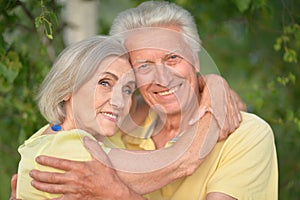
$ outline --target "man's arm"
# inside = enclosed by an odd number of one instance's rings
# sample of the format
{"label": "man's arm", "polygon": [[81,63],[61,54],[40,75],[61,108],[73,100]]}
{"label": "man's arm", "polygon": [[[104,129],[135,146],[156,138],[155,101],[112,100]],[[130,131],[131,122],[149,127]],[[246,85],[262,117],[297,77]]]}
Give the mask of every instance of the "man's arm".
{"label": "man's arm", "polygon": [[[153,155],[146,155],[150,152],[140,152],[141,156],[133,161],[136,167],[138,173],[134,173],[132,167],[122,171],[122,167],[118,166],[116,171],[111,166],[121,165],[120,161],[129,165],[129,161],[132,160],[130,151],[116,149],[113,154],[109,154],[112,165],[102,151],[98,143],[92,140],[87,140],[88,149],[94,158],[94,160],[86,162],[72,161],[42,156],[37,159],[38,163],[66,171],[65,173],[58,173],[42,172],[35,170],[29,174],[37,181],[33,181],[33,186],[37,189],[51,193],[63,193],[65,197],[70,195],[70,199],[79,199],[88,195],[95,198],[106,196],[107,200],[109,195],[117,195],[112,188],[119,187],[118,191],[122,194],[124,189],[126,194],[132,195],[137,193],[144,194],[158,189],[178,178],[192,174],[197,167],[202,163],[204,159],[199,159],[199,154],[206,155],[214,145],[218,137],[218,126],[211,113],[206,113],[199,123],[198,131],[201,130],[206,134],[197,134],[194,129],[186,133],[170,148],[166,148],[161,150],[153,151]],[[209,135],[214,135],[214,142],[204,140]],[[153,159],[162,160],[168,160],[159,164],[153,163]],[[151,165],[152,169],[148,168],[149,171],[145,171],[144,166]],[[204,147],[205,151],[200,153],[200,149]],[[127,191],[130,187],[133,191],[129,190],[131,193]],[[118,159],[126,156],[126,159]],[[178,154],[178,158],[173,156]],[[132,156],[136,158],[136,154]],[[125,170],[130,170],[130,173]],[[128,199],[134,199],[133,197]]]}
{"label": "man's arm", "polygon": [[[51,163],[54,168],[64,169],[67,172],[63,174],[59,173],[41,172],[37,175],[36,174],[37,170],[30,171],[30,175],[38,180],[49,180],[45,182],[32,181],[32,185],[37,189],[43,191],[56,194],[65,194],[56,200],[64,200],[84,199],[126,200],[130,199],[135,200],[141,200],[145,199],[143,196],[138,194],[128,187],[118,176],[114,169],[96,160],[84,162],[76,161],[71,161],[63,159],[59,159]],[[43,163],[44,156],[37,158],[37,161]],[[50,160],[46,160],[46,163]]]}
{"label": "man's arm", "polygon": [[221,130],[219,137],[219,141],[226,139],[233,131],[239,127],[241,120],[242,122],[242,117],[240,111],[244,111],[245,107],[239,105],[244,105],[244,103],[241,99],[237,94],[237,93],[230,88],[226,80],[222,77],[218,75],[214,74],[208,74],[210,75],[201,76],[198,78],[200,89],[201,95],[201,105],[205,107],[210,108],[216,119]]}

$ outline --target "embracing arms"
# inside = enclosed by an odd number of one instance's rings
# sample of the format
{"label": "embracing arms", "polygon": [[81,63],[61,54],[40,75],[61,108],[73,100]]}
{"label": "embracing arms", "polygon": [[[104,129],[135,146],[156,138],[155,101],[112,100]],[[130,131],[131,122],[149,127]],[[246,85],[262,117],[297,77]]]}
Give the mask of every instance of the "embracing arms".
{"label": "embracing arms", "polygon": [[[204,108],[201,124],[196,131],[192,131],[185,133],[175,145],[171,148],[161,150],[156,152],[150,152],[149,156],[144,153],[140,154],[120,154],[120,150],[112,150],[110,157],[111,161],[105,157],[105,154],[92,141],[88,141],[87,145],[95,159],[91,161],[83,162],[70,161],[46,157],[39,157],[38,163],[58,168],[66,171],[66,173],[51,173],[34,171],[30,174],[37,180],[32,184],[38,189],[53,193],[61,193],[65,194],[63,199],[71,199],[90,196],[94,198],[99,197],[113,200],[113,196],[122,196],[125,200],[127,195],[134,199],[143,198],[136,193],[143,194],[158,189],[176,179],[182,177],[192,174],[203,161],[205,156],[214,145],[218,138],[223,139],[227,137],[229,132],[231,132],[237,128],[241,119],[235,101],[231,95],[230,89],[225,81],[221,78],[217,79],[214,76],[215,81],[200,79],[203,85],[201,106]],[[137,171],[140,173],[128,173],[128,171],[134,172],[134,171],[118,166],[118,156],[127,161],[126,156],[132,156],[135,160],[137,155],[140,155],[138,161],[140,164],[162,156],[165,158],[171,158],[168,162],[148,168],[147,170],[140,171],[142,168]],[[108,182],[118,188],[118,192],[110,190],[103,190]],[[203,152],[200,160],[199,155],[202,145],[208,145],[207,152]],[[204,137],[209,134],[212,139],[205,143]],[[217,97],[218,101],[211,101]],[[173,155],[178,155],[175,160]],[[137,164],[135,166],[146,166]],[[228,105],[224,107],[223,103]],[[194,140],[190,139],[194,137]],[[113,169],[113,167],[119,170]]]}

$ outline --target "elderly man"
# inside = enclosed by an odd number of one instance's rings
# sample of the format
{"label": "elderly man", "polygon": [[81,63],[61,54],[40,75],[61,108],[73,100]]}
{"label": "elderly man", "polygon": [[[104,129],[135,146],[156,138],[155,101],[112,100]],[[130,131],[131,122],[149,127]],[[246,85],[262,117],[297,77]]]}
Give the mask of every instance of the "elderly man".
{"label": "elderly man", "polygon": [[[145,134],[132,132],[131,136],[123,137],[124,145],[129,149],[152,150],[172,145],[185,129],[196,125],[202,115],[198,105],[207,97],[200,93],[200,87],[197,76],[199,69],[199,60],[198,53],[200,49],[200,42],[196,27],[193,19],[187,11],[173,4],[165,2],[154,2],[150,1],[142,4],[136,8],[122,12],[116,19],[111,29],[111,34],[121,34],[130,55],[130,59],[135,71],[140,93],[151,108],[149,116],[139,111],[148,109],[144,104],[136,106],[137,113],[131,118],[140,126],[139,130],[146,128]],[[160,189],[146,195],[148,199],[259,199],[277,199],[277,164],[273,133],[268,124],[256,116],[248,113],[242,113],[243,120],[239,128],[232,133],[227,140],[219,142],[215,145],[218,135],[213,134],[203,140],[202,145],[207,151],[200,150],[200,157],[206,156],[204,162],[189,173],[184,174],[191,176],[181,178]],[[61,178],[49,178],[48,174],[34,172],[32,176],[40,182],[33,183],[36,188],[51,192],[58,191],[66,195],[60,199],[70,199],[88,197],[96,199],[116,199],[121,193],[123,199],[138,199],[143,198],[129,188],[138,191],[137,186],[123,183],[112,171],[106,170],[106,174],[114,174],[112,183],[118,188],[119,192],[114,192],[113,188],[105,192],[101,191],[101,180],[95,171],[95,165],[92,170],[88,168],[92,165],[80,165],[86,167],[68,170],[64,167],[60,167],[56,159],[43,158],[38,162],[69,171]],[[81,178],[80,182],[90,182],[88,188],[77,188],[76,195],[69,194],[62,186],[71,186],[67,182],[72,182],[72,178],[65,178],[71,172]],[[222,106],[224,102],[219,102],[213,95],[206,108],[204,117],[209,117],[215,118],[220,129],[224,124],[224,116],[211,115],[216,107]],[[96,152],[100,149],[94,148],[95,144],[90,143],[91,152],[94,152],[94,157],[99,157]],[[83,171],[88,171],[93,178],[83,179]],[[60,184],[60,187],[47,184],[43,182]],[[148,120],[153,112],[156,120]],[[197,135],[203,135],[199,128]],[[72,161],[62,161],[71,165]],[[208,83],[214,80],[209,78]],[[120,170],[125,169],[123,165]],[[114,166],[114,157],[112,161]]]}

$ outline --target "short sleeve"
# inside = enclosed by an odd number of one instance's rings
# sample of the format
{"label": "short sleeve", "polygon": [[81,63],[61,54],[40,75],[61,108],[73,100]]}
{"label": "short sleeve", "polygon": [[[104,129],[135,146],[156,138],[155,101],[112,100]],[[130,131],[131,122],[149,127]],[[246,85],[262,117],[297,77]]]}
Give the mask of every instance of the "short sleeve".
{"label": "short sleeve", "polygon": [[233,135],[228,138],[223,147],[223,151],[215,172],[210,179],[207,186],[207,193],[212,192],[219,192],[227,194],[240,200],[247,199],[277,199],[278,170],[277,167],[277,159],[273,133],[269,125],[259,118],[255,116],[246,116],[244,120],[246,121],[244,126],[236,131]]}
{"label": "short sleeve", "polygon": [[51,141],[49,141],[47,145],[44,145],[44,147],[40,149],[39,155],[45,155],[68,159],[71,160],[80,161],[84,161],[91,160],[91,157],[89,153],[85,148],[83,142],[83,138],[86,136],[91,138],[95,140],[91,135],[86,132],[81,130],[76,129],[71,131],[58,133],[55,135]]}
{"label": "short sleeve", "polygon": [[18,175],[17,193],[17,197],[21,199],[37,199],[56,198],[62,195],[56,194],[51,194],[37,190],[31,186],[32,179],[29,175],[30,170],[37,169],[42,171],[55,172],[60,172],[62,171],[53,168],[40,165],[35,162],[35,158],[40,155],[44,155],[78,161],[87,161],[93,159],[89,153],[85,148],[82,139],[87,136],[95,140],[91,135],[81,130],[77,130],[66,131],[62,131],[52,135],[43,135],[35,136],[27,141],[24,145],[20,146],[19,151],[21,155],[21,160],[19,164]]}

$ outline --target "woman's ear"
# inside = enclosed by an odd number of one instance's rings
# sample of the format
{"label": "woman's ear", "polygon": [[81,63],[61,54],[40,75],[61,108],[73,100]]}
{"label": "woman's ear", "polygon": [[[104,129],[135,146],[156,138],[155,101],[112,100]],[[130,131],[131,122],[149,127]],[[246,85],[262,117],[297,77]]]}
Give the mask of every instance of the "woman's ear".
{"label": "woman's ear", "polygon": [[72,95],[68,95],[64,97],[63,100],[64,101],[69,101]]}

